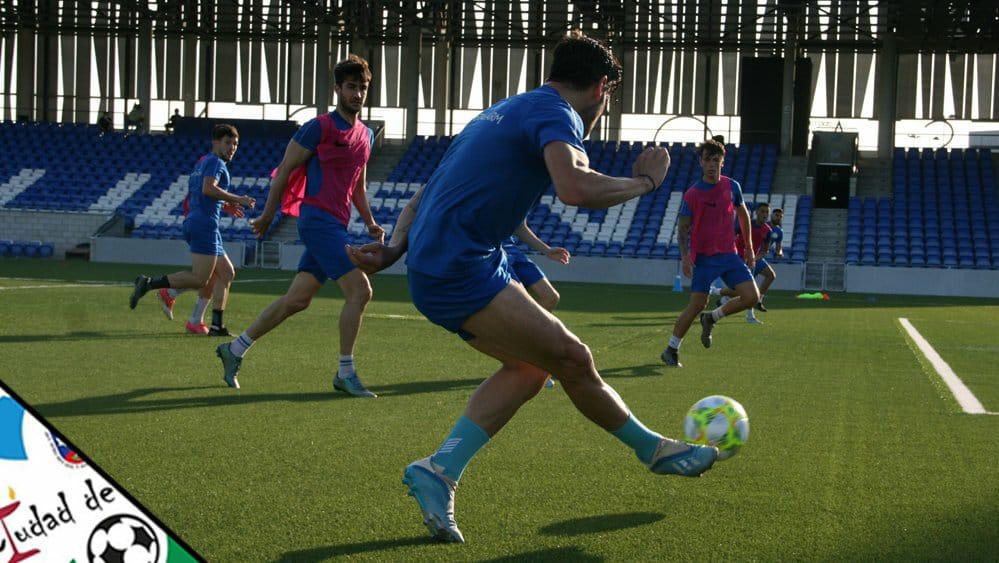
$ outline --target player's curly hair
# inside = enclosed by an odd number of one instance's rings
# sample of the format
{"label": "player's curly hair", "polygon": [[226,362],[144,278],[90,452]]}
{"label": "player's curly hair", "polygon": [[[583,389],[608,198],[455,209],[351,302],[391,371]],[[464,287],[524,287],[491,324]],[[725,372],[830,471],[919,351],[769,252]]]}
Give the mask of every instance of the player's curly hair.
{"label": "player's curly hair", "polygon": [[709,158],[716,155],[720,155],[723,159],[726,152],[725,146],[721,143],[713,139],[708,139],[698,146],[697,152],[700,158]]}
{"label": "player's curly hair", "polygon": [[573,30],[555,45],[552,64],[548,77],[548,81],[564,82],[578,89],[586,89],[600,81],[606,75],[608,79],[608,92],[613,92],[620,84],[623,78],[623,69],[620,62],[610,49],[598,40],[588,37],[581,30]]}
{"label": "player's curly hair", "polygon": [[335,65],[333,72],[336,85],[342,86],[343,82],[349,78],[356,78],[363,82],[370,82],[372,79],[372,74],[368,62],[360,56],[354,54],[350,54],[347,59],[339,62]]}
{"label": "player's curly hair", "polygon": [[232,137],[237,139],[239,138],[239,134],[237,130],[233,125],[225,124],[216,124],[212,130],[212,140],[220,140],[226,137]]}

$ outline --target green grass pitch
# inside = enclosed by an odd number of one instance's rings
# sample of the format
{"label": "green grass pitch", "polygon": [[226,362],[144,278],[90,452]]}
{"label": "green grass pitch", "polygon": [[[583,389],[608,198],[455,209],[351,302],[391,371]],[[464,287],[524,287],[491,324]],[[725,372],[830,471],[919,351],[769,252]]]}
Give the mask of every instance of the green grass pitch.
{"label": "green grass pitch", "polygon": [[[457,519],[468,541],[466,545],[432,545],[400,480],[405,464],[433,452],[460,414],[470,393],[496,366],[455,337],[423,320],[409,301],[403,277],[379,276],[355,354],[360,374],[378,400],[347,399],[330,391],[337,347],[336,320],[342,301],[336,287],[326,287],[310,308],[253,346],[242,368],[240,392],[223,387],[213,340],[181,333],[194,297],[179,298],[176,322],[165,321],[152,294],[129,312],[127,286],[75,285],[74,281],[130,281],[138,272],[165,273],[168,268],[0,260],[0,377],[210,561],[313,561],[345,556],[373,560],[531,560],[614,561],[659,560],[994,560],[999,558],[999,441],[999,416],[963,414],[947,389],[907,339],[896,319],[908,317],[990,411],[999,411],[999,301],[834,294],[829,302],[798,302],[785,292],[770,296],[764,326],[748,326],[741,316],[720,323],[712,350],[700,347],[695,326],[681,349],[685,369],[667,372],[657,358],[686,296],[670,293],[671,279],[656,287],[561,284],[560,318],[591,347],[601,373],[649,427],[678,437],[686,409],[703,396],[725,393],[744,404],[751,422],[750,440],[740,453],[699,479],[654,476],[623,445],[576,413],[561,388],[541,393],[472,461],[457,492]],[[265,281],[236,284],[225,318],[232,330],[241,330],[286,287],[290,272],[242,270],[236,279]]]}

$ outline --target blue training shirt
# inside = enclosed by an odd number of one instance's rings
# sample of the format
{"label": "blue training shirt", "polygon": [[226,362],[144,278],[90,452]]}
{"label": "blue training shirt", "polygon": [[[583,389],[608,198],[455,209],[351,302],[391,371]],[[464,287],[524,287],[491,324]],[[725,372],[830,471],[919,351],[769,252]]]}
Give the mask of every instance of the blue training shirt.
{"label": "blue training shirt", "polygon": [[[740,184],[736,180],[730,179],[733,203],[735,207],[741,206],[744,202]],[[705,182],[702,178],[692,185],[690,189],[694,188],[706,191],[714,188],[716,184],[712,184]],[[681,200],[681,205],[679,211],[679,216],[692,216],[692,212],[687,204],[685,200]]]}
{"label": "blue training shirt", "polygon": [[765,242],[766,246],[765,251],[768,252],[777,244],[782,242],[783,238],[783,231],[781,227],[776,225],[770,224],[772,230],[769,234],[767,239]]}
{"label": "blue training shirt", "polygon": [[583,151],[584,126],[581,117],[551,86],[546,86],[503,100],[479,114],[453,141],[423,191],[420,204],[410,231],[407,267],[419,273],[441,278],[481,274],[497,270],[502,258],[501,247],[525,219],[528,212],[552,182],[542,155],[546,145],[552,142],[565,142]]}
{"label": "blue training shirt", "polygon": [[203,195],[203,179],[209,177],[215,178],[219,187],[228,191],[230,184],[230,175],[225,162],[214,154],[208,154],[196,164],[195,168],[189,179],[189,217],[207,218],[217,223],[219,222],[223,201]]}
{"label": "blue training shirt", "polygon": [[[306,122],[296,133],[292,138],[300,145],[314,153],[321,140],[322,127],[317,117]],[[307,167],[307,186],[320,186],[322,182],[322,173],[319,158],[310,158]],[[343,131],[347,130],[352,127],[339,113],[334,110],[330,114],[337,129]],[[374,148],[374,131],[368,126],[370,147]]]}

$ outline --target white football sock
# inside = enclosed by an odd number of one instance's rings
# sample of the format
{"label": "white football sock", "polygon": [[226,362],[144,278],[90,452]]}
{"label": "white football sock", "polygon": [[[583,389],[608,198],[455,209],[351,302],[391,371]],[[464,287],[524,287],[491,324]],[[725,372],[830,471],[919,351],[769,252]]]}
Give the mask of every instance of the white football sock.
{"label": "white football sock", "polygon": [[675,335],[670,337],[668,346],[678,351],[682,342],[682,338],[677,338]]}
{"label": "white football sock", "polygon": [[203,318],[206,310],[211,300],[208,298],[204,298],[199,296],[199,297],[193,309],[189,322],[195,325],[200,324],[204,322]]}
{"label": "white football sock", "polygon": [[240,336],[230,343],[229,348],[232,353],[236,356],[242,358],[248,350],[253,344],[254,340],[244,331]]}
{"label": "white football sock", "polygon": [[351,375],[355,370],[352,355],[342,355],[340,359],[338,373],[338,377],[345,378]]}
{"label": "white football sock", "polygon": [[711,312],[712,319],[716,322],[725,316],[725,314],[722,309],[722,307],[718,307]]}

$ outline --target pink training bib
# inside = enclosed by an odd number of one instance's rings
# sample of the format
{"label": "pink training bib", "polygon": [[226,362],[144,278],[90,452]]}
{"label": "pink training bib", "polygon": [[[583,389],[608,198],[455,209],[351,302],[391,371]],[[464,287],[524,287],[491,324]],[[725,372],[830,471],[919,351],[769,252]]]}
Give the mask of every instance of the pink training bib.
{"label": "pink training bib", "polygon": [[692,186],[685,191],[683,198],[692,214],[692,221],[690,241],[691,259],[696,260],[697,255],[712,255],[736,252],[734,226],[735,216],[731,180],[725,176],[721,176],[718,182],[710,190],[703,190]]}

